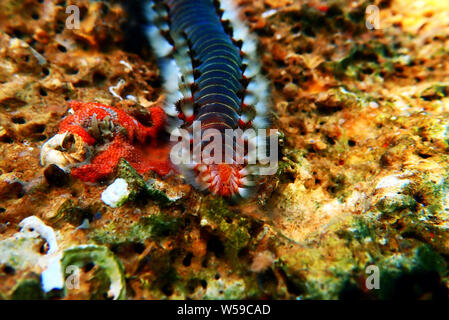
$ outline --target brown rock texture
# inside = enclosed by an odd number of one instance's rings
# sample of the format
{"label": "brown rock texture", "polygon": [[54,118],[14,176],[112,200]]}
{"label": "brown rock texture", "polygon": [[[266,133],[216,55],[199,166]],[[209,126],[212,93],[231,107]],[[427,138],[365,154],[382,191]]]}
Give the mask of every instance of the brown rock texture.
{"label": "brown rock texture", "polygon": [[[115,297],[134,299],[241,299],[256,298],[293,299],[396,298],[425,299],[448,298],[449,210],[449,3],[435,0],[316,1],[239,0],[243,18],[260,40],[262,67],[272,85],[272,125],[283,133],[278,174],[266,178],[258,193],[249,200],[236,204],[192,189],[178,174],[162,178],[151,172],[141,177],[123,162],[117,174],[132,186],[131,199],[119,208],[110,208],[101,199],[101,194],[113,180],[88,185],[57,172],[45,174],[38,160],[42,144],[56,133],[61,119],[68,113],[68,100],[94,101],[120,107],[134,114],[163,100],[158,68],[146,43],[131,48],[127,31],[131,20],[124,1],[95,1],[5,0],[0,2],[0,280],[0,299],[37,298],[83,299],[108,297],[109,283],[120,283],[120,291]],[[41,234],[24,232],[19,223],[32,215],[53,230],[63,262],[80,267],[80,288],[44,292],[40,277],[46,268],[36,262],[48,263],[50,241]],[[80,29],[66,28],[66,8],[72,4],[80,8]],[[379,30],[366,27],[366,6],[375,5],[379,10]],[[366,284],[368,266],[375,266],[379,272],[379,289],[370,289]],[[55,176],[60,183],[52,183],[48,175]]]}

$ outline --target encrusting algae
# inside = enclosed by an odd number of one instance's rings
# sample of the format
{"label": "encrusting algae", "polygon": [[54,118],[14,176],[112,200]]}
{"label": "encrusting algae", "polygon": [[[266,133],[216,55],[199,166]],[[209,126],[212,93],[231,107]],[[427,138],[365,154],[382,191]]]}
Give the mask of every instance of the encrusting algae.
{"label": "encrusting algae", "polygon": [[[0,2],[0,279],[0,298],[9,299],[324,299],[388,299],[392,298],[429,299],[448,298],[449,210],[449,44],[448,5],[443,1],[376,0],[372,1],[318,1],[238,0],[248,25],[260,40],[262,69],[272,84],[272,123],[281,133],[278,173],[265,177],[254,197],[238,203],[197,191],[164,161],[167,155],[159,108],[163,100],[159,69],[150,48],[135,30],[127,1],[5,1]],[[369,3],[379,7],[381,29],[367,29],[365,11]],[[68,5],[77,5],[81,11],[80,29],[70,29],[65,26]],[[379,289],[367,289],[367,267],[376,266],[380,273]],[[67,287],[69,273],[57,273],[70,266],[80,269],[79,287]],[[115,180],[120,188],[107,190]],[[25,227],[31,224],[39,227],[33,231]]]}

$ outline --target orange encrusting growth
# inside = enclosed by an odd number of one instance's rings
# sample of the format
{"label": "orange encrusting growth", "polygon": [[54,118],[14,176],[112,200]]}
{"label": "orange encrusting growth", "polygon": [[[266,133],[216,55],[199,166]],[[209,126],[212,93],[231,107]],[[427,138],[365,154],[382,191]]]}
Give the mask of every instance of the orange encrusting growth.
{"label": "orange encrusting growth", "polygon": [[92,119],[95,115],[97,121],[103,121],[107,117],[116,125],[123,127],[126,131],[128,136],[128,140],[132,141],[136,138],[140,143],[144,143],[148,136],[155,139],[158,132],[162,129],[165,122],[165,113],[160,107],[154,107],[150,109],[151,119],[153,123],[153,127],[145,127],[134,118],[122,110],[99,103],[90,102],[86,103],[78,101],[70,101],[69,106],[74,112],[63,120],[60,125],[60,134],[68,131],[81,137],[87,144],[92,145],[97,141],[87,132],[86,128],[92,124]]}
{"label": "orange encrusting growth", "polygon": [[122,158],[128,161],[131,166],[140,174],[147,172],[151,170],[161,175],[165,175],[169,173],[172,168],[170,163],[168,160],[168,152],[163,152],[169,148],[163,147],[159,149],[159,150],[162,155],[158,160],[150,156],[153,154],[145,152],[143,148],[132,144],[127,141],[121,135],[117,135],[114,139],[111,145],[104,151],[94,157],[90,164],[87,164],[72,170],[72,176],[86,182],[94,182],[107,177],[114,172],[120,159]]}
{"label": "orange encrusting growth", "polygon": [[[60,126],[60,134],[68,131],[73,134],[80,136],[86,144],[92,146],[98,141],[88,133],[89,127],[93,126],[94,116],[97,122],[108,120],[112,122],[116,128],[113,133],[113,139],[105,150],[95,155],[90,164],[86,164],[72,170],[72,176],[84,181],[94,182],[107,177],[114,172],[119,162],[122,158],[128,161],[135,170],[140,173],[144,173],[151,170],[161,175],[165,175],[169,173],[172,168],[169,158],[169,146],[157,147],[157,135],[163,128],[165,121],[165,113],[160,107],[154,107],[149,109],[152,122],[152,127],[146,127],[122,110],[99,103],[85,103],[76,101],[73,101],[68,104],[73,109],[74,113],[63,120]],[[146,144],[147,138],[151,138],[151,146]]]}

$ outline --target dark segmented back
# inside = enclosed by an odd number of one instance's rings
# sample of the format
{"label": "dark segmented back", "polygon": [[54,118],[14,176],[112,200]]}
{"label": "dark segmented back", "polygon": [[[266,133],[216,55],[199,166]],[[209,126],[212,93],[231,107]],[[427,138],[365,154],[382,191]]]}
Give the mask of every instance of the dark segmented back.
{"label": "dark segmented back", "polygon": [[230,37],[225,31],[217,13],[217,9],[210,0],[200,0],[196,1],[186,0],[167,1],[169,8],[169,14],[172,32],[186,37],[192,57],[197,64],[194,68],[194,73],[200,76],[195,80],[195,91],[193,97],[193,102],[196,110],[194,119],[200,121],[205,129],[213,123],[216,128],[227,128],[234,129],[238,127],[238,121],[242,101],[238,94],[242,87],[241,83],[242,77],[242,61],[239,48],[234,45]]}

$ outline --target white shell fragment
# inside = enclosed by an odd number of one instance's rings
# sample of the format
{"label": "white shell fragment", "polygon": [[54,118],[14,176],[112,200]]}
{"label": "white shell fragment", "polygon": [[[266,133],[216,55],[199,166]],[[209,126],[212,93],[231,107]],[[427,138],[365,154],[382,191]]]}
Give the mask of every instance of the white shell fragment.
{"label": "white shell fragment", "polygon": [[32,231],[32,230],[38,233],[40,237],[44,239],[47,243],[49,248],[47,254],[52,254],[58,251],[58,247],[55,234],[53,229],[45,224],[42,220],[35,216],[31,216],[22,220],[19,225],[21,228],[20,232]]}
{"label": "white shell fragment", "polygon": [[128,198],[131,192],[125,179],[121,178],[118,178],[102,192],[101,197],[102,201],[110,207],[115,208],[121,206]]}
{"label": "white shell fragment", "polygon": [[55,233],[53,229],[45,224],[42,220],[35,216],[31,216],[22,220],[19,225],[21,228],[20,233],[29,232],[35,232],[48,243],[48,253],[40,259],[39,263],[44,269],[41,274],[41,281],[44,292],[49,292],[54,289],[62,289],[64,286],[64,276],[62,270],[60,261],[62,254],[58,247]]}
{"label": "white shell fragment", "polygon": [[[65,132],[61,134],[57,134],[44,143],[41,148],[40,159],[41,165],[45,167],[49,165],[54,164],[65,171],[69,171],[68,166],[72,164],[81,162],[85,160],[86,156],[85,144],[81,137],[72,134],[68,132]],[[69,142],[73,140],[73,143]]]}

